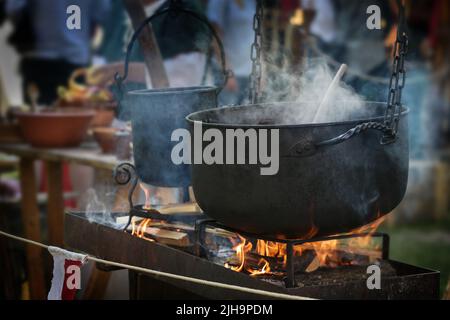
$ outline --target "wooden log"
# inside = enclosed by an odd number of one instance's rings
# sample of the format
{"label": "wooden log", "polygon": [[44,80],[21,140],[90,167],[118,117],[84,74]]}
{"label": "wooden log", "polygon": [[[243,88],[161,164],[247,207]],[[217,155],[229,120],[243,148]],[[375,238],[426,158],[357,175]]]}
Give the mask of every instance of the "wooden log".
{"label": "wooden log", "polygon": [[351,252],[338,250],[335,250],[334,252],[326,257],[326,264],[332,267],[336,266],[347,265],[360,265],[365,266],[369,265],[371,261],[369,256]]}
{"label": "wooden log", "polygon": [[202,212],[197,203],[184,203],[182,204],[175,204],[158,207],[157,210],[162,214],[178,214],[183,215],[183,214],[187,215],[198,214],[200,215]]}
{"label": "wooden log", "polygon": [[167,230],[151,227],[147,227],[145,231],[145,235],[150,236],[158,242],[168,245],[182,247],[186,247],[190,245],[190,241],[188,236],[186,233]]}
{"label": "wooden log", "polygon": [[46,161],[48,180],[48,197],[47,212],[49,239],[50,244],[59,247],[63,247],[64,243],[64,236],[63,232],[64,228],[64,203],[63,196],[62,173],[62,163],[58,162]]}
{"label": "wooden log", "polygon": [[[20,180],[22,195],[22,203],[21,214],[24,233],[24,237],[38,242],[42,242],[40,226],[39,213],[36,196],[37,192],[36,182],[34,168],[34,163],[33,159],[25,158],[20,159]],[[33,245],[27,244],[26,247],[27,270],[30,294],[31,299],[39,299],[41,300],[46,298],[46,288],[44,280],[44,275],[42,253],[42,248]]]}
{"label": "wooden log", "polygon": [[92,269],[86,289],[83,295],[83,300],[98,300],[103,299],[104,295],[106,291],[111,274],[110,272],[103,271],[94,266]]}
{"label": "wooden log", "polygon": [[[151,222],[146,228],[144,234],[144,238],[148,238],[156,241],[156,242],[172,246],[181,247],[186,247],[191,245],[189,237],[187,233],[180,231],[169,230],[164,228],[164,224],[158,224],[159,228],[155,227]],[[135,228],[138,228],[139,223],[143,220],[139,220],[141,221],[135,223]],[[127,231],[132,232],[132,226],[129,226]]]}
{"label": "wooden log", "polygon": [[296,273],[299,272],[311,272],[315,271],[318,267],[319,266],[315,267],[317,264],[317,256],[315,251],[313,250],[307,250],[303,251],[301,256],[293,256],[294,270]]}
{"label": "wooden log", "polygon": [[[169,87],[169,81],[164,66],[163,61],[151,24],[148,24],[142,31],[138,39],[142,49],[146,66],[150,76],[153,88],[162,88]],[[147,18],[141,1],[137,0],[123,0],[124,5],[132,22],[135,31],[143,21]]]}
{"label": "wooden log", "polygon": [[[261,261],[268,261],[271,272],[280,273],[285,273],[286,269],[284,263],[284,257],[266,257],[250,251],[246,253],[245,258],[245,269],[259,270],[262,266],[261,265]],[[317,258],[316,253],[312,250],[305,250],[301,256],[293,256],[294,272],[297,273],[312,272],[318,269],[320,265]],[[234,256],[226,262],[232,266],[239,266],[242,262],[235,256]]]}
{"label": "wooden log", "polygon": [[313,260],[305,270],[306,273],[310,273],[315,271],[319,269],[320,265],[320,259],[316,256]]}

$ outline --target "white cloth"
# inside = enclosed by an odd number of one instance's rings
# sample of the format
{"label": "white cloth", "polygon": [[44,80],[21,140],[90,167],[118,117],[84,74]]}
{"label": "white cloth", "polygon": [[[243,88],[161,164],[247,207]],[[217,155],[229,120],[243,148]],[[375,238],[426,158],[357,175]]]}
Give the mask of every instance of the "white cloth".
{"label": "white cloth", "polygon": [[48,300],[61,300],[62,298],[65,285],[66,272],[65,265],[66,260],[75,261],[79,261],[82,265],[87,261],[87,256],[85,255],[72,252],[56,247],[49,246],[48,250],[52,255],[54,260],[53,277],[51,283],[51,287],[48,296]]}
{"label": "white cloth", "polygon": [[[180,87],[195,86],[201,83],[204,71],[204,67],[206,63],[206,57],[203,53],[195,52],[190,53],[181,54],[171,59],[164,60],[164,65],[169,81],[170,87]],[[150,77],[146,69],[146,80],[147,88],[152,88]]]}

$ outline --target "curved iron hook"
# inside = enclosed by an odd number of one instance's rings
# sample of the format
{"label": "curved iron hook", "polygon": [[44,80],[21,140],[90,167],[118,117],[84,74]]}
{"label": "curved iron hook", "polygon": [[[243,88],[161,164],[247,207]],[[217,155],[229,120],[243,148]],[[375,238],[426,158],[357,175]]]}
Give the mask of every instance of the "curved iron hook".
{"label": "curved iron hook", "polygon": [[116,73],[114,77],[117,86],[119,90],[119,99],[123,99],[123,82],[127,79],[129,71],[129,65],[131,53],[135,43],[141,32],[144,28],[156,18],[168,13],[184,13],[205,24],[215,39],[219,47],[222,69],[224,77],[224,82],[222,86],[218,88],[217,94],[219,94],[226,84],[231,75],[231,71],[226,69],[225,50],[222,42],[214,27],[210,23],[206,17],[191,10],[182,8],[178,2],[174,0],[169,7],[158,12],[144,20],[135,31],[128,45],[124,65],[124,74],[122,75]]}

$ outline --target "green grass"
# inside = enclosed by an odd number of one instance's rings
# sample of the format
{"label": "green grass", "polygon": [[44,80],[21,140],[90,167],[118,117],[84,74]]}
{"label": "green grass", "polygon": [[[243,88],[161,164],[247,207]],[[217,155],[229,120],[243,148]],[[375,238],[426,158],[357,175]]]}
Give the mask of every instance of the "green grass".
{"label": "green grass", "polygon": [[390,235],[391,241],[391,247],[390,258],[396,260],[407,263],[436,270],[441,272],[441,294],[443,294],[450,276],[450,230],[449,225],[445,224],[434,225],[432,224],[393,227],[384,227],[381,231],[386,232]]}

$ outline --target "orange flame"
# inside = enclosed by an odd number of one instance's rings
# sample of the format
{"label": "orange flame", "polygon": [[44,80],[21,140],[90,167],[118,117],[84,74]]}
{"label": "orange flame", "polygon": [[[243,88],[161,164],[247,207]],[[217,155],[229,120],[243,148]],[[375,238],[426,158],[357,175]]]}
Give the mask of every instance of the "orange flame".
{"label": "orange flame", "polygon": [[136,224],[134,220],[132,220],[132,230],[131,234],[140,238],[150,241],[154,241],[154,240],[145,236],[146,231],[148,226],[151,222],[151,219],[142,219],[137,227]]}
{"label": "orange flame", "polygon": [[239,265],[237,266],[230,265],[229,263],[225,263],[225,267],[237,272],[241,272],[244,268],[245,262],[246,253],[250,251],[252,248],[252,244],[249,242],[244,238],[239,235],[238,235],[241,241],[241,242],[232,249],[236,251],[236,255],[239,261]]}
{"label": "orange flame", "polygon": [[[250,276],[256,276],[265,274],[269,274],[271,272],[270,265],[268,261],[262,258],[261,258],[258,263],[258,265],[259,269],[255,270],[253,270],[250,268],[247,269],[247,270],[250,274]],[[259,266],[263,265],[262,266],[262,267]]]}
{"label": "orange flame", "polygon": [[[313,250],[319,263],[319,267],[334,267],[357,264],[359,261],[347,261],[338,254],[342,252],[353,254],[363,253],[368,257],[371,263],[375,259],[381,258],[381,253],[375,251],[380,248],[378,247],[373,248],[372,242],[372,237],[380,225],[385,221],[385,216],[370,224],[352,231],[347,235],[358,234],[367,234],[367,236],[353,238],[342,240],[331,240],[307,243],[300,245],[294,246],[294,256],[301,256],[306,250]],[[267,259],[261,257],[275,258],[280,261],[285,268],[287,260],[286,244],[271,241],[257,240],[255,248],[252,250],[252,244],[239,235],[240,243],[233,247],[238,261],[238,265],[231,265],[225,262],[225,267],[237,272],[246,271],[252,276],[257,276],[267,274],[275,274],[271,270],[271,266]],[[256,268],[253,266],[246,266],[246,255],[251,251],[261,256]],[[314,225],[304,238],[309,239],[313,237],[318,233],[318,229]],[[365,252],[364,248],[368,248],[371,244],[374,251],[366,250]],[[376,252],[377,256],[374,256],[374,252]]]}

